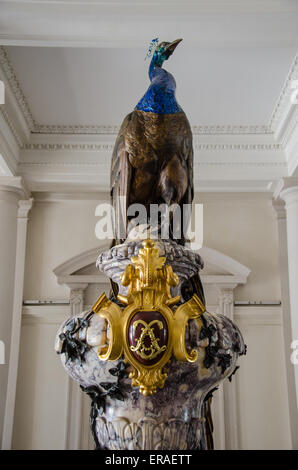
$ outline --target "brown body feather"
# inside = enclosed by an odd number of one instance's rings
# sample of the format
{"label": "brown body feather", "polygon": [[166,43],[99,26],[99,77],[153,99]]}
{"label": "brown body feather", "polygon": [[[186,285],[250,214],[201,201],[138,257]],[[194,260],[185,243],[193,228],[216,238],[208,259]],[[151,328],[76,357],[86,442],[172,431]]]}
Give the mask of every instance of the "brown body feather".
{"label": "brown body feather", "polygon": [[[191,204],[193,197],[193,159],[192,136],[190,125],[184,112],[169,114],[158,114],[135,110],[124,119],[115,144],[112,158],[111,177],[111,196],[115,214],[115,218],[118,223],[116,230],[116,242],[120,243],[127,234],[127,208],[132,204],[137,203],[144,204],[148,209],[150,204],[158,204],[165,203],[169,205],[175,203],[180,205]],[[121,201],[118,196],[122,196]]]}
{"label": "brown body feather", "polygon": [[[180,112],[172,114],[158,114],[136,110],[125,117],[116,140],[112,156],[111,173],[111,198],[115,213],[115,240],[113,240],[112,245],[123,243],[128,235],[127,207],[135,203],[143,204],[149,211],[149,205],[165,203],[169,205],[175,203],[181,206],[181,215],[183,204],[191,204],[193,199],[193,159],[192,132],[187,118],[184,112]],[[185,287],[185,291],[189,289],[189,299],[195,291],[205,304],[203,288],[198,274],[188,281],[190,285]],[[185,241],[183,235],[183,223],[188,224],[187,218],[181,221],[181,238],[176,241],[184,246]],[[116,284],[111,282],[115,299],[118,289]]]}

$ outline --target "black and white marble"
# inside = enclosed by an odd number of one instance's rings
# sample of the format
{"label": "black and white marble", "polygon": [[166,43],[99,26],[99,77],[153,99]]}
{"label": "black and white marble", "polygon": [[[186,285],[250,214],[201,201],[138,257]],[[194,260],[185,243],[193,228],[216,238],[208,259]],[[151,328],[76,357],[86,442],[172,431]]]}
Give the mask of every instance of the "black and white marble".
{"label": "black and white marble", "polygon": [[[61,355],[62,362],[68,374],[79,383],[92,400],[91,417],[91,426],[97,449],[138,449],[161,450],[206,449],[206,423],[204,402],[219,383],[235,371],[238,356],[245,353],[245,347],[241,333],[235,324],[225,316],[205,312],[202,316],[203,326],[195,320],[190,320],[186,332],[186,345],[190,348],[197,348],[199,355],[195,363],[179,362],[173,357],[165,368],[168,375],[164,387],[151,396],[145,396],[140,393],[138,388],[132,388],[128,374],[130,365],[124,365],[122,360],[114,362],[105,362],[98,359],[97,350],[105,338],[109,339],[109,331],[104,319],[100,318],[92,312],[87,311],[66,321],[58,330],[55,349]],[[182,284],[189,276],[199,272],[203,265],[201,258],[191,251],[172,242],[159,242],[160,254],[166,256],[166,262],[172,265],[180,280],[177,293]],[[131,242],[114,248],[98,256],[97,266],[117,283],[122,294],[126,293],[120,282],[120,275],[130,261],[130,257],[137,254],[141,242]]]}

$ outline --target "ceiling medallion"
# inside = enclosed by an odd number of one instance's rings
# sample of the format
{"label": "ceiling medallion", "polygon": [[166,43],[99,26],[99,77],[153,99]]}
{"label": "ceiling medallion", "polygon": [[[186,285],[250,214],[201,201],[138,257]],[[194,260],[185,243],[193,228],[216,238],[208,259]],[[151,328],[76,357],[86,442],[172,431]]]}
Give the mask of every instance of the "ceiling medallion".
{"label": "ceiling medallion", "polygon": [[185,329],[190,319],[198,319],[206,309],[196,294],[187,302],[177,306],[180,302],[180,296],[172,297],[170,289],[179,283],[178,277],[173,271],[171,266],[165,264],[166,258],[159,256],[159,251],[153,240],[149,239],[144,241],[138,255],[131,258],[132,263],[127,266],[121,278],[122,285],[128,287],[128,296],[118,295],[118,299],[125,307],[121,307],[107,298],[103,293],[91,309],[97,314],[108,322],[110,327],[110,340],[107,346],[99,348],[98,353],[99,359],[113,361],[119,359],[123,354],[126,361],[131,365],[133,369],[129,376],[134,387],[139,387],[141,393],[146,396],[154,394],[158,388],[163,388],[167,375],[162,369],[173,355],[179,361],[196,362],[199,353],[195,349],[188,351],[185,344]]}

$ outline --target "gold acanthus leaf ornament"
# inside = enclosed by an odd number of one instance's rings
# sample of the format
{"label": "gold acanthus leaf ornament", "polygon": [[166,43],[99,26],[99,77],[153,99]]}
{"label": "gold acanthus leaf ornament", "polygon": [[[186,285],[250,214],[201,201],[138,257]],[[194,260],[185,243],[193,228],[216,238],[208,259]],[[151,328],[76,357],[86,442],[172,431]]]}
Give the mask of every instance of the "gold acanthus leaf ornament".
{"label": "gold acanthus leaf ornament", "polygon": [[118,295],[118,300],[125,306],[122,308],[102,294],[91,310],[108,322],[110,329],[110,337],[108,346],[102,347],[98,350],[99,360],[117,361],[124,353],[124,358],[132,367],[132,371],[129,376],[132,381],[132,386],[138,386],[141,393],[146,396],[154,394],[158,388],[162,388],[168,375],[163,372],[163,368],[173,355],[180,361],[196,362],[199,353],[195,349],[188,351],[185,344],[185,330],[189,319],[198,319],[205,311],[205,307],[196,294],[188,301],[177,306],[180,301],[180,296],[172,297],[170,288],[178,285],[179,279],[170,266],[165,264],[166,258],[159,255],[159,250],[152,239],[146,239],[143,243],[138,255],[131,258],[131,263],[126,268],[121,277],[122,285],[127,286],[128,290],[127,296]]}

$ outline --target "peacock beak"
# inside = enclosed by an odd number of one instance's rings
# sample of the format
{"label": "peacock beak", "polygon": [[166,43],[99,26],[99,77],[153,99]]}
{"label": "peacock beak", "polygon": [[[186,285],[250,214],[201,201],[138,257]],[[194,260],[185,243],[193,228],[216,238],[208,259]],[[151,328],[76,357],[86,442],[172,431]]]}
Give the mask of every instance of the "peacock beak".
{"label": "peacock beak", "polygon": [[174,51],[178,45],[182,40],[181,38],[179,39],[178,39],[170,43],[166,46],[165,50],[167,54],[167,57],[169,57]]}

